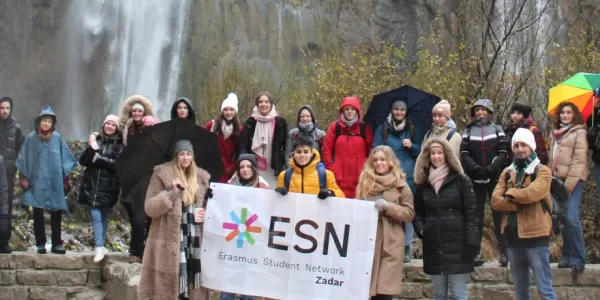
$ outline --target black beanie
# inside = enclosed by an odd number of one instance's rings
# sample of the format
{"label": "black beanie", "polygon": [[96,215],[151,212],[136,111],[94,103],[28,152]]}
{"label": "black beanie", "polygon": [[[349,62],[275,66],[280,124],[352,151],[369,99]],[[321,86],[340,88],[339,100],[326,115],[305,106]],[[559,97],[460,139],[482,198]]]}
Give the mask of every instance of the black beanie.
{"label": "black beanie", "polygon": [[522,113],[524,118],[529,118],[531,111],[531,107],[523,104],[518,103],[514,103],[511,109],[511,111],[518,111]]}

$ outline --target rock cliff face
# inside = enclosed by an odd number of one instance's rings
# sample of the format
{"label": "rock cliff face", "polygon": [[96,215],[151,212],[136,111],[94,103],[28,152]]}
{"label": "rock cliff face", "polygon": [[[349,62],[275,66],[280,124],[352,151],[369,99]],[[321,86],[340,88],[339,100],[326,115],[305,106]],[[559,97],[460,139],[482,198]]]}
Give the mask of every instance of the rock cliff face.
{"label": "rock cliff face", "polygon": [[[279,90],[285,85],[285,73],[290,70],[297,73],[301,72],[300,67],[306,58],[303,54],[307,50],[321,55],[332,50],[342,55],[350,52],[353,45],[364,42],[374,44],[382,40],[388,40],[398,44],[404,42],[409,54],[416,51],[419,36],[429,35],[431,29],[438,30],[446,47],[456,47],[459,31],[459,16],[465,14],[461,6],[464,2],[453,0],[332,0],[325,1],[308,0],[190,0],[187,15],[187,38],[181,68],[178,94],[201,98],[209,90],[222,86],[227,77],[241,71],[252,75],[253,89]],[[14,98],[17,104],[15,115],[29,129],[30,120],[35,116],[43,104],[51,104],[60,112],[68,112],[67,106],[88,107],[91,112],[76,124],[81,127],[75,131],[67,125],[67,119],[59,117],[62,123],[60,127],[67,136],[97,128],[101,124],[89,124],[104,119],[94,104],[107,98],[97,94],[108,94],[107,77],[113,77],[114,71],[108,75],[111,51],[98,52],[93,63],[87,66],[82,89],[92,96],[81,99],[69,99],[66,80],[69,67],[67,62],[68,36],[78,28],[67,28],[69,12],[76,0],[23,0],[19,1],[0,1],[0,96],[8,95]],[[590,16],[598,15],[598,3],[588,1]],[[570,6],[569,1],[549,0],[557,8]],[[572,19],[570,9],[561,9],[561,18]],[[499,0],[497,6],[508,5],[515,0]],[[159,80],[173,75],[163,70],[165,74],[154,76]],[[126,82],[128,74],[121,74]],[[201,109],[200,114],[208,113]]]}

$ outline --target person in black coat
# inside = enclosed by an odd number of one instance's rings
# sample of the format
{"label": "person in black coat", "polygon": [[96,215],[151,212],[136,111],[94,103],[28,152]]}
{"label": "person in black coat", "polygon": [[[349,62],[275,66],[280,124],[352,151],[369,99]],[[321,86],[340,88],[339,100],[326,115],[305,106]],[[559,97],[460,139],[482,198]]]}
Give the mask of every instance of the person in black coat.
{"label": "person in black coat", "polygon": [[117,202],[119,195],[119,186],[116,174],[115,165],[115,161],[124,148],[122,139],[119,133],[119,128],[118,117],[114,115],[108,115],[104,122],[101,134],[96,137],[95,143],[91,142],[80,157],[80,164],[86,167],[80,187],[79,203],[90,206],[90,212],[92,219],[92,226],[94,231],[96,254],[93,261],[98,264],[103,258],[107,251],[104,245],[109,220],[112,209]]}
{"label": "person in black coat", "polygon": [[457,299],[467,299],[467,291],[466,286],[468,274],[474,270],[474,259],[480,251],[481,233],[476,208],[476,201],[471,180],[465,175],[458,158],[454,155],[452,146],[443,138],[435,137],[426,141],[416,163],[414,176],[416,191],[414,199],[415,217],[413,224],[416,233],[423,241],[423,255],[424,273],[431,275],[433,286],[433,297],[437,299],[447,299],[449,292]]}
{"label": "person in black coat", "polygon": [[2,245],[1,253],[10,254],[11,250],[8,245],[9,238],[11,233],[10,210],[11,205],[10,205],[9,201],[13,201],[8,197],[8,187],[6,171],[4,159],[1,155],[0,158],[0,241],[7,243]]}
{"label": "person in black coat", "polygon": [[252,114],[245,122],[241,133],[239,146],[240,154],[255,154],[257,157],[257,167],[260,176],[264,178],[270,186],[277,186],[277,177],[281,171],[285,168],[285,147],[288,135],[287,122],[284,118],[278,116],[273,101],[271,94],[265,91],[258,94],[255,100],[255,106]]}

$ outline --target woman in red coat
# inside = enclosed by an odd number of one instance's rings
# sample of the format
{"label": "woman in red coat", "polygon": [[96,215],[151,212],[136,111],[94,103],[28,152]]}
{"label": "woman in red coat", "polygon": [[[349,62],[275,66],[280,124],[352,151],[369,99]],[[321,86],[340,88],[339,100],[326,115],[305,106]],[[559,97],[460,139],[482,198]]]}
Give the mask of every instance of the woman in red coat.
{"label": "woman in red coat", "polygon": [[372,147],[373,138],[373,134],[370,126],[362,121],[362,115],[360,103],[358,97],[345,97],[341,103],[339,113],[339,119],[329,125],[323,145],[322,153],[323,161],[328,169],[332,171],[335,175],[337,183],[344,193],[347,198],[355,198],[355,193],[360,173]]}
{"label": "woman in red coat", "polygon": [[206,124],[205,128],[218,135],[221,158],[225,169],[225,173],[218,181],[225,184],[232,176],[235,171],[239,150],[239,140],[242,127],[238,118],[238,98],[234,93],[230,93],[226,99],[222,102],[221,109],[221,114],[219,119],[210,121]]}

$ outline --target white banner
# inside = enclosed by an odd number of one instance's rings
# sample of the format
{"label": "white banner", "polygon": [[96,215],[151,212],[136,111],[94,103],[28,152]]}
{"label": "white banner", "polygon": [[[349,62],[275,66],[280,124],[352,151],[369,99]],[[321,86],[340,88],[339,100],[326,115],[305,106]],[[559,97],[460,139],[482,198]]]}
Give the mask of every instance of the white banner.
{"label": "white banner", "polygon": [[378,216],[372,202],[339,198],[318,199],[316,195],[297,194],[293,193],[283,196],[272,190],[260,189],[213,183],[214,196],[208,203],[202,243],[202,286],[215,290],[280,299],[368,299]]}

